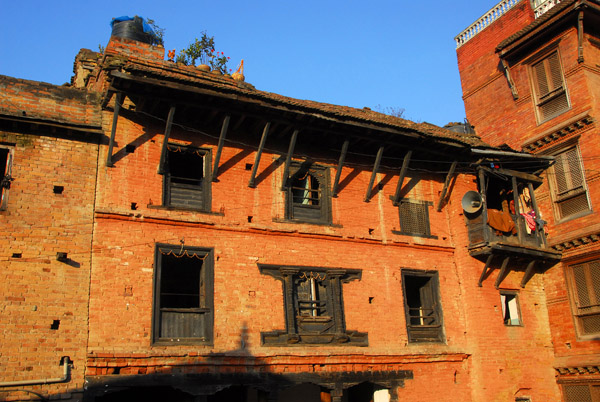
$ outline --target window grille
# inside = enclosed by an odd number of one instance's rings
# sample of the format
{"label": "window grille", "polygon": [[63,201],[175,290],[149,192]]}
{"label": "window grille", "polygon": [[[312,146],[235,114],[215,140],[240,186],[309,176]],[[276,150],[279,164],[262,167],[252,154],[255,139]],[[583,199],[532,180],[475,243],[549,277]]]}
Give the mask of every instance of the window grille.
{"label": "window grille", "polygon": [[570,273],[571,285],[570,289],[573,295],[574,307],[578,330],[581,335],[591,335],[600,333],[600,260],[594,260],[592,261],[568,267],[568,272]]}
{"label": "window grille", "polygon": [[555,194],[555,200],[557,207],[559,218],[565,218],[589,211],[590,207],[588,197],[581,158],[578,147],[576,146],[556,154],[556,161],[553,167]]}
{"label": "window grille", "polygon": [[570,108],[565,84],[560,62],[558,51],[554,51],[548,56],[532,65],[532,73],[537,110],[540,123],[547,121],[557,116]]}
{"label": "window grille", "polygon": [[433,204],[433,202],[417,200],[403,199],[399,201],[398,205],[400,228],[399,232],[394,231],[394,233],[406,235],[428,237],[436,237],[431,235],[429,213],[429,209]]}

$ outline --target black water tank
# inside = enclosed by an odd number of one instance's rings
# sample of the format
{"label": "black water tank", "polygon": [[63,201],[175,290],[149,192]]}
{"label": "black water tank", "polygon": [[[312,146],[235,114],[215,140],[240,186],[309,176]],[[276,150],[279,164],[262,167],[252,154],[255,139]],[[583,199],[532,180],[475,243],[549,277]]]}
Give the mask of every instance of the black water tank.
{"label": "black water tank", "polygon": [[144,32],[143,25],[143,19],[137,16],[131,20],[119,21],[115,21],[113,24],[111,36],[114,36],[138,41],[150,44],[152,44],[152,36]]}

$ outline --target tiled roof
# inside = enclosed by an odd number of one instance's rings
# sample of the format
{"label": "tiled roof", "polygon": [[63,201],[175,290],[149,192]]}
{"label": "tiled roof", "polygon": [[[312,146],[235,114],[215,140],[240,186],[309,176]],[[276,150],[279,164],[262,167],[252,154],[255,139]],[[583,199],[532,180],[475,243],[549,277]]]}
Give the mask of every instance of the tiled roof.
{"label": "tiled roof", "polygon": [[182,65],[164,60],[128,57],[121,67],[121,71],[136,76],[144,76],[215,91],[227,95],[238,96],[242,99],[256,99],[275,106],[284,107],[289,110],[300,113],[309,113],[335,119],[341,122],[349,122],[354,121],[358,123],[371,124],[389,129],[410,132],[415,134],[455,143],[469,147],[475,147],[492,148],[475,135],[459,133],[427,123],[418,123],[374,111],[368,108],[361,109],[307,100],[301,100],[255,89],[251,84],[234,80],[228,76],[201,71],[195,67]]}

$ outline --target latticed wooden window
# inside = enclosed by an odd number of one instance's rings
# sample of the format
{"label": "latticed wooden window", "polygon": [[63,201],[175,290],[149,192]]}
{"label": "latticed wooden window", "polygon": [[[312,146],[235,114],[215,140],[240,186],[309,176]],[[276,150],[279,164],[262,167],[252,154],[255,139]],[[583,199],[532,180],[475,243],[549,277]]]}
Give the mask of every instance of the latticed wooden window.
{"label": "latticed wooden window", "polygon": [[576,317],[577,327],[580,335],[590,335],[600,333],[600,259],[588,262],[571,266],[568,269],[570,273],[571,285],[571,291],[573,296],[574,306],[574,313]]}
{"label": "latticed wooden window", "polygon": [[400,234],[404,234],[422,236],[431,236],[430,225],[428,207],[432,205],[431,202],[403,199],[398,203],[400,225],[401,229]]}
{"label": "latticed wooden window", "polygon": [[562,387],[565,402],[600,402],[600,385],[595,383],[593,384],[587,383],[589,384],[563,384]]}
{"label": "latticed wooden window", "polygon": [[172,245],[157,245],[156,250],[155,291],[153,333],[153,342],[179,342],[208,343],[212,341],[213,325],[213,265],[212,250]]}
{"label": "latticed wooden window", "polygon": [[558,51],[555,51],[540,61],[532,65],[533,82],[539,122],[544,122],[560,114],[569,109],[569,103],[563,75]]}
{"label": "latticed wooden window", "polygon": [[172,207],[206,210],[210,210],[210,154],[208,150],[201,149],[193,147],[170,144],[168,146],[165,164],[166,169],[164,177],[164,205]]}
{"label": "latticed wooden window", "polygon": [[577,145],[555,156],[557,161],[553,167],[553,171],[555,191],[555,200],[557,207],[559,218],[566,218],[581,213],[589,211],[590,207],[588,197],[582,163],[579,151]]}

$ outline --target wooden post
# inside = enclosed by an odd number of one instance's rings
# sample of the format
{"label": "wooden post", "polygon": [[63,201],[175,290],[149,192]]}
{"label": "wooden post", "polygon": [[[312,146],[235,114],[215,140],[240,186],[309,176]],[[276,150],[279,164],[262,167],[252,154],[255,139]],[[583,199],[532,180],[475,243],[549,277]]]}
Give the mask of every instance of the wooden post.
{"label": "wooden post", "polygon": [[164,168],[166,157],[168,146],[168,142],[170,135],[173,120],[175,111],[176,110],[175,106],[171,106],[169,111],[167,120],[165,128],[165,132],[164,136],[159,165],[158,173],[162,175],[165,173]]}
{"label": "wooden post", "polygon": [[212,174],[212,181],[216,181],[218,174],[218,168],[223,147],[230,120],[230,116],[228,114],[224,119],[221,130],[216,154]]}
{"label": "wooden post", "polygon": [[490,228],[488,224],[487,213],[487,198],[486,193],[487,191],[485,181],[485,172],[483,168],[480,168],[478,173],[480,186],[480,193],[482,197],[482,204],[483,202],[482,211],[482,219],[484,240],[486,243],[489,242],[490,234]]}
{"label": "wooden post", "polygon": [[255,161],[252,170],[250,179],[248,185],[251,188],[255,188],[256,186],[255,182],[256,176],[262,153],[270,127],[271,122],[267,122],[264,127],[259,146],[255,157]]}
{"label": "wooden post", "polygon": [[[523,218],[520,216],[519,201],[517,181],[516,177],[512,176],[512,180],[513,198],[515,214],[515,222],[518,238],[521,245],[523,244],[523,235],[520,223]],[[510,211],[510,204],[508,210]]]}
{"label": "wooden post", "polygon": [[371,197],[371,194],[374,182],[378,171],[382,156],[384,148],[383,144],[379,149],[377,153],[376,158],[373,169],[369,184],[365,197],[364,202],[369,202]]}
{"label": "wooden post", "polygon": [[398,204],[400,196],[402,186],[406,173],[412,154],[412,150],[409,150],[406,154],[403,160],[402,166],[399,177],[397,185],[395,194],[393,200],[393,204],[396,205]]}
{"label": "wooden post", "polygon": [[349,140],[345,140],[343,144],[339,159],[334,182],[332,193],[332,197],[336,198],[338,194],[337,194],[339,182],[343,165],[344,165],[345,159],[349,144]]}
{"label": "wooden post", "polygon": [[118,117],[119,116],[122,99],[123,96],[121,92],[116,93],[113,117],[113,119],[111,131],[111,135],[109,145],[107,158],[106,165],[108,167],[113,167],[114,165],[112,161],[112,155],[114,143],[116,132]]}
{"label": "wooden post", "polygon": [[451,166],[446,178],[439,201],[438,200],[437,211],[440,212],[441,210],[443,201],[446,195],[449,184],[452,177],[458,161],[454,161]]}
{"label": "wooden post", "polygon": [[282,187],[282,191],[286,189],[288,181],[289,171],[291,160],[293,153],[299,130],[295,129],[290,140],[288,151],[286,158],[284,170]]}
{"label": "wooden post", "polygon": [[[536,200],[534,191],[532,183],[528,183],[528,186],[532,204],[533,209],[537,220],[541,219],[540,214]],[[539,229],[538,224],[536,220],[536,234],[538,239],[541,239],[543,247],[545,248],[546,246],[546,240],[545,233],[543,228]]]}

